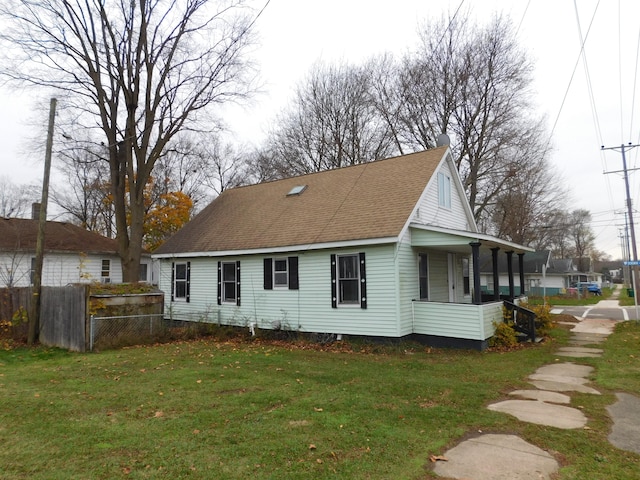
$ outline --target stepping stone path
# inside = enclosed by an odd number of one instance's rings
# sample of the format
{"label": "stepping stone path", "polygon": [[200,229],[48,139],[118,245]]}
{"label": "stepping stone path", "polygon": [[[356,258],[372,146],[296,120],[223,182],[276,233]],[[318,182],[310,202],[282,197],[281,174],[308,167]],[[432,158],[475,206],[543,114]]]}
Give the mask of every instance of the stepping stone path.
{"label": "stepping stone path", "polygon": [[[438,475],[455,479],[476,480],[494,480],[498,479],[533,480],[550,479],[559,470],[559,464],[550,454],[514,435],[484,434],[462,442],[444,454],[447,461],[435,463],[434,472]],[[588,420],[580,410],[570,406],[571,396],[559,392],[578,392],[599,395],[599,391],[587,385],[589,376],[593,371],[593,367],[566,362],[540,367],[528,380],[536,389],[512,391],[509,395],[520,398],[498,402],[488,406],[490,410],[506,413],[524,421],[564,429],[584,428]],[[628,451],[640,453],[640,398],[628,394],[617,393],[618,402],[606,408],[615,421],[608,440],[616,447]],[[560,348],[556,354],[560,357],[583,358],[601,356],[604,350],[587,346],[602,343],[613,330],[616,321],[599,319],[584,319],[573,326],[570,346]]]}

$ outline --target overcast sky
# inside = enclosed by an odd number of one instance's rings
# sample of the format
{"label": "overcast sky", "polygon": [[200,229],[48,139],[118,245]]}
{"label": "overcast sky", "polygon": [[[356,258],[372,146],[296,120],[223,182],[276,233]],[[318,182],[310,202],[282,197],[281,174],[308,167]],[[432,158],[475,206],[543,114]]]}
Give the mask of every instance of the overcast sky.
{"label": "overcast sky", "polygon": [[[536,65],[534,83],[539,113],[546,116],[553,150],[550,155],[552,165],[564,179],[571,199],[566,209],[584,208],[591,211],[597,248],[617,258],[621,256],[619,233],[624,224],[625,191],[621,173],[603,174],[622,169],[621,152],[600,148],[640,143],[640,109],[633,109],[640,95],[635,92],[640,31],[640,1],[601,2],[594,0],[465,0],[463,8],[471,8],[473,16],[483,21],[497,11],[509,15],[517,27],[521,45],[529,52]],[[233,110],[228,119],[237,141],[259,144],[275,114],[286,105],[293,88],[308,72],[311,64],[320,59],[326,62],[361,62],[374,55],[389,52],[399,55],[417,46],[419,22],[456,11],[461,1],[405,0],[272,0],[257,24],[262,43],[256,54],[266,92],[255,99],[249,108]],[[17,183],[25,183],[42,176],[42,159],[25,158],[20,148],[33,133],[27,122],[35,116],[46,124],[48,99],[44,97],[39,108],[34,100],[34,93],[22,94],[0,86],[0,175],[7,175]],[[630,173],[630,184],[634,207],[640,203],[640,180],[637,173]],[[628,166],[634,169],[640,162],[640,148],[627,151]],[[586,68],[581,55],[579,24],[585,41]]]}

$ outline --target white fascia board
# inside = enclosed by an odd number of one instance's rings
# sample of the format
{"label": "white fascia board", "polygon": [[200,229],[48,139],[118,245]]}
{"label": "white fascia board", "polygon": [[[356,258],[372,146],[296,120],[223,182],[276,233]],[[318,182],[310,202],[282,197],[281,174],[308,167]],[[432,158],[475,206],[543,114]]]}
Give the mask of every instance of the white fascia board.
{"label": "white fascia board", "polygon": [[379,238],[360,240],[353,240],[341,242],[333,242],[312,244],[284,246],[269,248],[242,250],[234,250],[207,252],[185,252],[165,254],[152,254],[153,259],[183,258],[206,257],[223,257],[247,255],[254,255],[306,251],[315,250],[345,248],[350,248],[364,246],[391,244],[398,242],[398,237],[386,237],[384,238]]}

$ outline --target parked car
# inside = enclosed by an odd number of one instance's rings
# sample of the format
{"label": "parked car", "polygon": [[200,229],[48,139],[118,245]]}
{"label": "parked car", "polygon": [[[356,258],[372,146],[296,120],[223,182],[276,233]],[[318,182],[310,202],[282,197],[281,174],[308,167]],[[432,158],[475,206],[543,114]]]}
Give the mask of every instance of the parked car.
{"label": "parked car", "polygon": [[592,293],[597,296],[603,295],[601,289],[597,283],[593,282],[578,282],[574,285],[578,290],[582,292],[586,289],[588,292]]}

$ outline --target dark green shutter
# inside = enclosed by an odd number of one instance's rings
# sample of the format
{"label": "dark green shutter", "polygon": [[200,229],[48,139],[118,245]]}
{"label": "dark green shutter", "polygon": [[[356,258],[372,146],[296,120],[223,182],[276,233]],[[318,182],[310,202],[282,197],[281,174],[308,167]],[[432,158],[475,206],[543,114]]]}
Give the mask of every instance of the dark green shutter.
{"label": "dark green shutter", "polygon": [[331,288],[332,304],[332,308],[337,308],[337,274],[336,255],[331,253]]}
{"label": "dark green shutter", "polygon": [[172,262],[171,267],[171,300],[173,303],[174,299],[174,292],[175,272],[175,262]]}
{"label": "dark green shutter", "polygon": [[288,283],[289,285],[289,289],[294,290],[299,290],[298,267],[298,257],[288,257],[288,261],[289,279]]}
{"label": "dark green shutter", "polygon": [[236,261],[236,304],[237,306],[241,306],[241,296],[240,291],[241,293],[240,272],[240,261]]}
{"label": "dark green shutter", "polygon": [[185,286],[186,294],[186,303],[190,302],[190,262],[187,262],[186,267],[186,288]]}
{"label": "dark green shutter", "polygon": [[273,258],[264,258],[263,262],[264,288],[265,290],[269,290],[273,289]]}
{"label": "dark green shutter", "polygon": [[217,304],[220,305],[222,304],[222,277],[221,266],[221,262],[218,262],[217,269],[218,273],[217,274]]}
{"label": "dark green shutter", "polygon": [[359,253],[360,269],[360,302],[361,308],[366,309],[367,307],[367,299],[366,276],[365,252]]}

